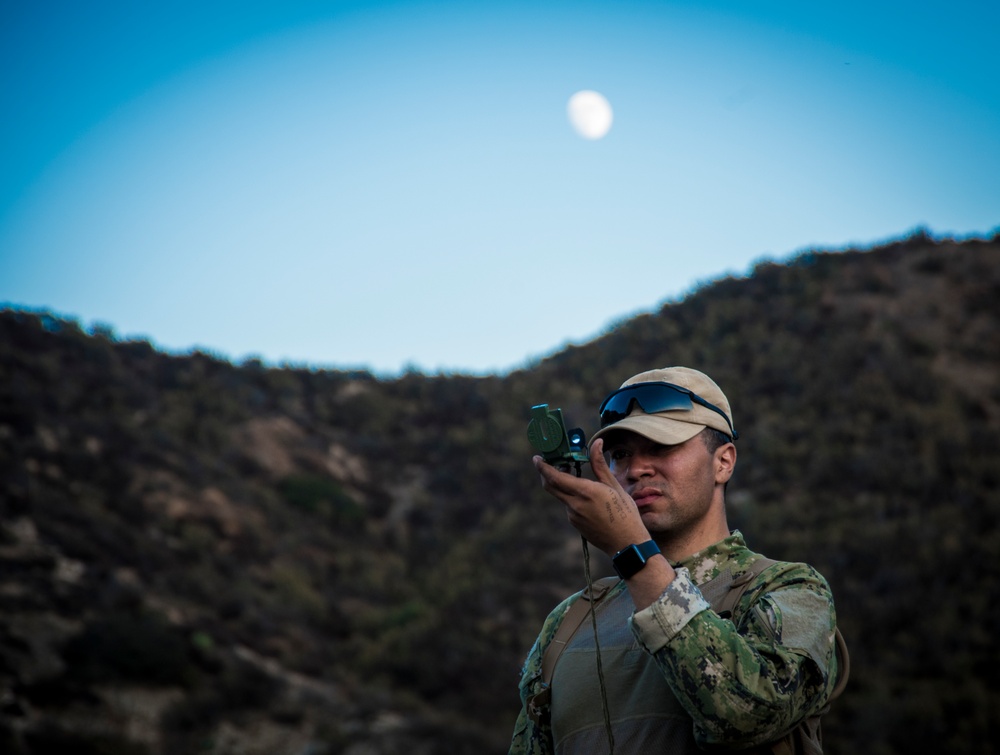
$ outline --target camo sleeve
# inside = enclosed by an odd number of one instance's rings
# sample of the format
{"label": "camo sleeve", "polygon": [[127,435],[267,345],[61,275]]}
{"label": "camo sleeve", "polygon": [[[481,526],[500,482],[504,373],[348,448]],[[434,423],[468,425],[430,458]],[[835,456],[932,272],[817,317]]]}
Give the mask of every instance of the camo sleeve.
{"label": "camo sleeve", "polygon": [[681,704],[694,719],[694,737],[700,746],[748,747],[776,740],[803,719],[824,707],[836,682],[835,613],[830,587],[820,574],[805,564],[780,563],[764,571],[742,598],[736,610],[736,624],[714,613],[683,567],[657,602],[632,616],[632,629],[640,644],[652,655]]}
{"label": "camo sleeve", "polygon": [[552,640],[570,604],[580,597],[578,593],[564,601],[551,612],[545,621],[538,637],[529,652],[522,669],[519,690],[521,709],[515,724],[509,755],[548,755],[554,752],[547,691],[547,687],[542,680],[542,658],[546,648]]}

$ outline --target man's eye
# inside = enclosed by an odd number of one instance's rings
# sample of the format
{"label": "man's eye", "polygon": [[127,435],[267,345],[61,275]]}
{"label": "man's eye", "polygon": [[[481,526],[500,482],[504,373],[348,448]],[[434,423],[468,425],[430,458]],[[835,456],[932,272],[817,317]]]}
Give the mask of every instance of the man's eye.
{"label": "man's eye", "polygon": [[608,453],[612,461],[617,461],[621,460],[625,458],[629,455],[627,450],[623,449],[613,449]]}

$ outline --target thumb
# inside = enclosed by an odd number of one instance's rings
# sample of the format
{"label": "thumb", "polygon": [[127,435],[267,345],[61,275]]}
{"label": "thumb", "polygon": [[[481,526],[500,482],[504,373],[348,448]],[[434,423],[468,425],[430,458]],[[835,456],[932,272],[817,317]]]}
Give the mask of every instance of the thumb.
{"label": "thumb", "polygon": [[591,445],[589,453],[591,466],[596,479],[627,498],[629,497],[610,469],[603,453],[603,439],[599,438]]}

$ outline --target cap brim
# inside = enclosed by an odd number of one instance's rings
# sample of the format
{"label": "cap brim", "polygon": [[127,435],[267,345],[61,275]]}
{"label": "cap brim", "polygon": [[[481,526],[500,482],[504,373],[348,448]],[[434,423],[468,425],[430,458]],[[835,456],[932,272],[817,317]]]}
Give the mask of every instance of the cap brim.
{"label": "cap brim", "polygon": [[668,418],[662,413],[653,415],[634,412],[621,420],[600,430],[593,435],[590,445],[597,439],[617,430],[633,432],[663,445],[676,445],[685,442],[700,433],[707,425],[680,421]]}

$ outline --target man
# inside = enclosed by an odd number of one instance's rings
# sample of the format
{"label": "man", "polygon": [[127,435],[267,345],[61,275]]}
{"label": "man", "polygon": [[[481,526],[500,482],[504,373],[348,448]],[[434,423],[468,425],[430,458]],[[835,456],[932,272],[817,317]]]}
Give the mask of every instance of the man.
{"label": "man", "polygon": [[[837,682],[834,603],[827,581],[808,565],[766,561],[746,547],[741,533],[728,530],[724,493],[737,461],[736,434],[729,402],[717,384],[701,372],[680,366],[643,372],[627,380],[601,407],[601,428],[591,440],[590,455],[596,481],[579,478],[533,458],[545,490],[564,503],[570,522],[591,545],[610,555],[621,579],[596,605],[601,674],[590,617],[566,642],[547,684],[541,663],[568,609],[582,594],[571,596],[550,614],[526,660],[520,685],[522,704],[510,750],[510,754],[581,753],[631,753],[685,753],[712,750],[766,751],[801,722],[822,712]],[[728,619],[713,611],[705,595],[727,591],[741,573],[752,577]]]}

